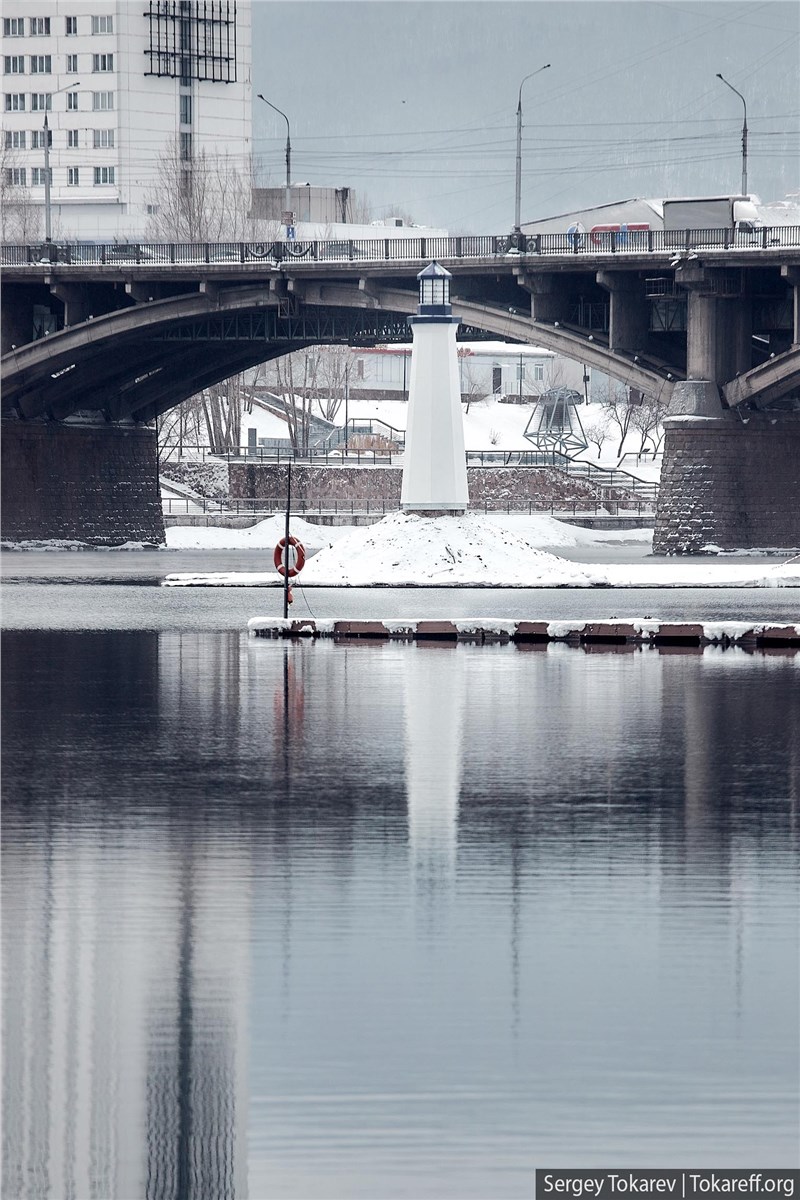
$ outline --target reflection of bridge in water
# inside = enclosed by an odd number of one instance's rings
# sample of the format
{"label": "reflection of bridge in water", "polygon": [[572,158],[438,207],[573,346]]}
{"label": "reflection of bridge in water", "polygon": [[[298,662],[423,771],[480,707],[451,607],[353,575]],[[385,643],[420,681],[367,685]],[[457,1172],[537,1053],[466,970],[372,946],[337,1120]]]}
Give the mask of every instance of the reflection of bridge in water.
{"label": "reflection of bridge in water", "polygon": [[5,247],[3,306],[3,409],[6,419],[7,531],[47,520],[36,474],[49,478],[51,503],[69,522],[71,498],[92,472],[101,478],[105,502],[124,483],[130,537],[159,523],[152,496],[153,436],[143,425],[190,395],[258,362],[318,343],[372,344],[406,338],[405,318],[417,309],[416,277],[421,263],[435,256],[452,272],[453,311],[462,318],[462,336],[486,335],[541,345],[603,371],[643,394],[660,396],[683,421],[668,431],[659,536],[665,549],[696,549],[704,540],[743,545],[790,545],[800,543],[797,392],[800,385],[800,228],[765,232],[761,245],[740,244],[739,235],[718,230],[685,238],[689,250],[673,243],[676,234],[652,232],[595,248],[556,234],[527,239],[524,252],[512,251],[501,237],[336,243],[335,255],[322,243],[201,246],[140,246],[73,248],[57,262],[41,262],[24,247]]}
{"label": "reflection of bridge in water", "polygon": [[[241,1197],[268,1194],[258,1183],[308,1137],[308,1114],[297,1103],[295,1079],[307,1081],[304,1095],[324,1081],[327,1101],[313,1112],[324,1124],[358,1076],[379,1093],[388,1036],[429,1055],[434,1070],[449,1080],[475,1055],[449,1033],[509,1022],[500,1044],[531,1049],[540,1027],[553,1030],[575,989],[553,996],[541,963],[560,961],[559,942],[577,945],[571,921],[581,909],[587,941],[627,962],[634,952],[649,969],[621,977],[613,1000],[630,1002],[630,1023],[606,1033],[651,1044],[656,963],[675,966],[658,978],[693,1033],[698,1028],[691,973],[680,969],[699,927],[725,992],[737,985],[752,1009],[764,961],[758,943],[763,863],[783,858],[789,881],[800,788],[800,699],[788,656],[625,648],[597,651],[451,645],[280,645],[223,633],[16,634],[6,645],[6,684],[27,703],[7,706],[5,754],[31,769],[10,771],[4,828],[5,977],[5,1187],[8,1195]],[[51,752],[24,759],[35,740],[46,703]],[[409,1004],[389,999],[387,981]],[[487,1008],[486,976],[496,995]],[[494,1058],[484,1078],[497,1081]]]}

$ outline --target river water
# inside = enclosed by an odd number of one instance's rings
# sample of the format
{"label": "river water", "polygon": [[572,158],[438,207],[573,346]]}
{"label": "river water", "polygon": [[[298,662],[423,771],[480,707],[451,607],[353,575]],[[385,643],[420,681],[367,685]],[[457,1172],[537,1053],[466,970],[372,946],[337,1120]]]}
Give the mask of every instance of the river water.
{"label": "river water", "polygon": [[[70,582],[9,584],[4,594],[3,751],[3,1196],[139,1200],[324,1200],[532,1196],[535,1166],[796,1167],[800,1097],[798,894],[800,763],[800,654],[622,648],[583,651],[560,646],[310,643],[249,640],[242,619],[277,606],[280,594]],[[660,615],[677,597],[650,591],[648,606],[626,607],[629,595],[558,592],[539,594],[448,593],[464,615]],[[308,597],[320,616],[446,613],[443,593],[315,592]],[[725,596],[695,592],[690,616],[751,616],[765,599],[775,620],[798,614],[789,591]],[[65,554],[50,573],[63,579]]]}

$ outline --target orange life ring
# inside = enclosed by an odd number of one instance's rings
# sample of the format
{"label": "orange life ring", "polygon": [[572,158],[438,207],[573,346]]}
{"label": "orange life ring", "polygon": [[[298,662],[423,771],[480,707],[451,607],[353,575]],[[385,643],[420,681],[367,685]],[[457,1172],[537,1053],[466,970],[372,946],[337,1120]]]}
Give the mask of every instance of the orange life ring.
{"label": "orange life ring", "polygon": [[[285,537],[281,538],[274,549],[273,559],[275,567],[282,576],[287,575],[291,578],[299,574],[305,564],[306,558],[304,546],[295,537],[290,536],[288,540],[289,547],[294,549],[294,563],[288,567],[288,573],[283,562],[287,539]],[[287,560],[291,561],[291,554],[286,554]]]}

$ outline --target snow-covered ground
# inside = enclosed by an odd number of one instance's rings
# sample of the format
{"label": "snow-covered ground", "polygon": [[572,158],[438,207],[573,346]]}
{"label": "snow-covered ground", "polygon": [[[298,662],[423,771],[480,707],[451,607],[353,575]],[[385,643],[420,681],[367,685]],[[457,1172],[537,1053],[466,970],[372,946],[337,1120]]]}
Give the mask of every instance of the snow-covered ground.
{"label": "snow-covered ground", "polygon": [[[465,446],[468,451],[531,451],[532,443],[525,438],[524,432],[533,411],[533,404],[519,405],[499,402],[493,395],[471,402],[468,413],[463,406]],[[623,468],[646,479],[659,479],[660,463],[644,462],[638,465],[633,457],[640,447],[641,439],[639,433],[632,429],[628,434],[620,451],[619,438],[610,433],[599,453],[596,446],[590,446],[579,456],[587,461],[599,463],[604,466],[617,466],[621,453],[628,456],[623,464]],[[350,398],[348,409],[349,418],[360,421],[378,420],[400,431],[405,431],[408,408],[407,402],[397,400],[371,401]],[[603,414],[599,405],[579,405],[577,412],[587,432],[594,424],[603,420]],[[339,411],[337,420],[344,421],[343,409]]]}
{"label": "snow-covered ground", "polygon": [[[166,545],[169,550],[272,550],[285,533],[285,515],[275,515],[246,528],[230,528],[195,526],[173,526],[166,529]],[[293,515],[290,522],[290,531],[303,545],[309,556],[331,545],[339,539],[353,532],[352,526],[329,527],[313,524]]]}
{"label": "snow-covered ground", "polygon": [[[800,587],[800,556],[768,564],[714,559],[675,558],[668,561],[603,564],[575,562],[551,553],[546,547],[590,545],[631,538],[632,531],[613,533],[569,527],[548,517],[519,517],[468,513],[460,517],[421,517],[414,514],[395,513],[370,526],[352,529],[314,526],[295,518],[291,530],[314,553],[298,581],[305,585],[325,587],[403,586],[510,587]],[[168,548],[176,549],[175,534],[193,538],[180,543],[184,548],[201,546],[271,548],[283,534],[283,518],[273,517],[248,530],[191,529],[179,528],[169,530]],[[165,582],[173,586],[276,586],[281,578],[273,571],[262,573],[215,573],[170,575]],[[251,537],[249,542],[235,541],[245,535]],[[212,541],[210,535],[220,536],[221,541]]]}

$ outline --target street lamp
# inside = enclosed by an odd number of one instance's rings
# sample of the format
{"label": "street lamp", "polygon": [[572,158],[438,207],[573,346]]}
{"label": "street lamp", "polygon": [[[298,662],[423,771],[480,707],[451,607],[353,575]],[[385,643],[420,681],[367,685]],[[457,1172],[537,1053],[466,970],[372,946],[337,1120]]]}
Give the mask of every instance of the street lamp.
{"label": "street lamp", "polygon": [[[48,117],[46,107],[43,126],[44,138],[44,172],[45,224],[45,244],[48,248],[52,244],[51,213],[50,154],[50,138]],[[79,81],[56,90],[55,95],[80,86]]]}
{"label": "street lamp", "polygon": [[744,114],[742,130],[742,173],[741,192],[743,196],[748,196],[747,165],[747,140],[748,136],[747,123],[747,111],[746,102],[744,96],[724,78],[720,72],[715,76],[719,79],[742,100],[744,110]]}
{"label": "street lamp", "polygon": [[287,235],[288,233],[288,227],[291,222],[291,152],[290,129],[289,120],[285,113],[265,98],[262,94],[258,94],[258,98],[284,118],[287,125],[286,152],[285,151],[286,163],[285,210],[285,222],[287,226]]}
{"label": "street lamp", "polygon": [[516,178],[515,201],[515,218],[514,233],[519,235],[521,231],[520,220],[521,197],[522,149],[522,89],[525,82],[542,71],[551,67],[548,63],[522,79],[519,90],[517,113],[516,142]]}

